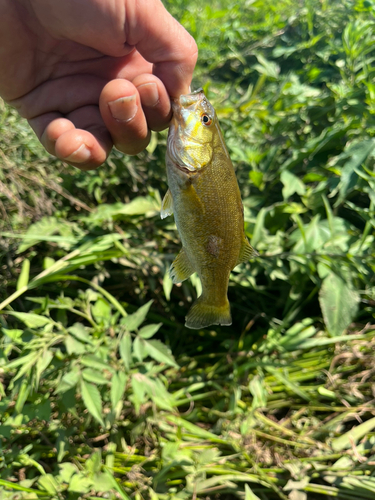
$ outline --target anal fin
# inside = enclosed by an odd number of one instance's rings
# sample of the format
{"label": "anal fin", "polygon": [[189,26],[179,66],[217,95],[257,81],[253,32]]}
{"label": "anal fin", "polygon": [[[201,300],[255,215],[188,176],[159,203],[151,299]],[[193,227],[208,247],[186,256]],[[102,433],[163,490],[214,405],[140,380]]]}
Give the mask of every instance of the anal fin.
{"label": "anal fin", "polygon": [[195,271],[186,253],[184,248],[182,248],[172,264],[169,271],[171,279],[172,279],[173,283],[181,283],[192,275]]}
{"label": "anal fin", "polygon": [[170,189],[168,189],[166,193],[162,202],[161,210],[160,215],[162,220],[168,216],[173,214],[173,200],[172,195]]}
{"label": "anal fin", "polygon": [[240,253],[237,261],[236,266],[242,263],[247,261],[251,258],[253,258],[259,255],[257,251],[252,247],[246,237],[244,237],[240,251]]}

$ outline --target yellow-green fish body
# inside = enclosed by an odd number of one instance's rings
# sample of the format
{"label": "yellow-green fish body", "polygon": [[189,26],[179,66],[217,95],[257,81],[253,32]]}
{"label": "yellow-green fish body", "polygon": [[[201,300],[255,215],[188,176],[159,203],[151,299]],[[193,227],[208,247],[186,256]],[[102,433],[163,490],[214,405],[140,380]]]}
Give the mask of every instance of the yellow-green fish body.
{"label": "yellow-green fish body", "polygon": [[225,145],[214,109],[204,95],[203,90],[192,94],[182,96],[172,104],[174,115],[169,132],[167,154],[167,170],[169,189],[164,199],[161,214],[162,218],[174,213],[176,225],[182,241],[182,249],[171,266],[170,274],[174,283],[182,282],[194,272],[198,272],[202,285],[202,294],[193,305],[186,318],[186,326],[190,328],[201,328],[214,324],[231,325],[231,316],[227,293],[230,272],[235,266],[257,254],[248,243],[244,231],[243,208],[239,189],[232,163]]}

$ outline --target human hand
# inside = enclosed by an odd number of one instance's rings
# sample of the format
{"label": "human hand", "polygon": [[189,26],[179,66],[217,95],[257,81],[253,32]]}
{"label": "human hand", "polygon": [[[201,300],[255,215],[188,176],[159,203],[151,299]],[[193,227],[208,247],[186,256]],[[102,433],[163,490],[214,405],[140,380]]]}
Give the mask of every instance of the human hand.
{"label": "human hand", "polygon": [[113,145],[126,154],[137,154],[148,145],[151,130],[161,130],[167,127],[171,116],[170,98],[188,92],[197,56],[197,47],[193,39],[166,10],[159,0],[5,0],[0,1],[0,95],[27,120],[48,152],[83,170],[95,168],[105,161]]}

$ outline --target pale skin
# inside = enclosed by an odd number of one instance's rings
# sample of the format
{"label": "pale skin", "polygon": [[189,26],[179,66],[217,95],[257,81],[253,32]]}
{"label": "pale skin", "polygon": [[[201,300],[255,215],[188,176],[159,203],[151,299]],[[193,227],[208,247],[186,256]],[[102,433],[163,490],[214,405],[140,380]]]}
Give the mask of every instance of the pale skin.
{"label": "pale skin", "polygon": [[197,47],[193,39],[186,31],[167,11],[159,0],[0,0],[0,96],[26,118],[47,151],[53,155],[83,170],[96,168],[103,163],[114,145],[120,151],[132,155],[141,152],[148,144],[151,130],[161,130],[167,127],[171,118],[170,98],[188,93],[197,57]]}

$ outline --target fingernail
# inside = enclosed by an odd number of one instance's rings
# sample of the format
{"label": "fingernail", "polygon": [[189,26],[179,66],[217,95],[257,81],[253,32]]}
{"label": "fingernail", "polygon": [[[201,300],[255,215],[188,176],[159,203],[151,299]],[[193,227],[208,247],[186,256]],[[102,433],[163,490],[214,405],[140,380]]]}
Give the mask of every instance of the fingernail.
{"label": "fingernail", "polygon": [[138,89],[139,93],[140,91],[142,104],[146,106],[147,107],[152,107],[156,106],[159,102],[159,95],[157,85],[154,83],[146,83],[148,84],[143,84],[138,87]]}
{"label": "fingernail", "polygon": [[114,101],[108,103],[111,113],[114,119],[125,122],[131,120],[136,115],[138,107],[136,103],[136,95],[122,97]]}
{"label": "fingernail", "polygon": [[83,163],[87,162],[90,158],[91,156],[91,152],[89,148],[84,144],[82,144],[79,148],[67,157],[64,158],[65,161],[77,163]]}

